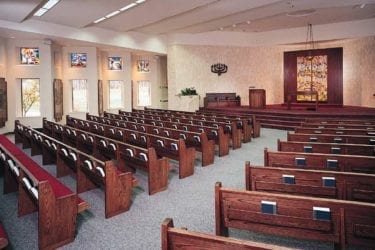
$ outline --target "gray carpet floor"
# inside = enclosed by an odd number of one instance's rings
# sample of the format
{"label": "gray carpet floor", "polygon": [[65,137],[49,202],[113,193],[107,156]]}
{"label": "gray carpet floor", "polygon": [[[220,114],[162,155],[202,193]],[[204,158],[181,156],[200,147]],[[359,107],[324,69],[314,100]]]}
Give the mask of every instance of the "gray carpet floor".
{"label": "gray carpet floor", "polygon": [[[214,186],[216,181],[222,181],[223,187],[245,189],[245,161],[250,160],[252,164],[263,165],[263,151],[265,147],[276,150],[277,138],[286,140],[286,132],[272,129],[262,129],[260,138],[253,139],[250,143],[242,144],[242,148],[235,150],[230,150],[229,156],[221,157],[215,156],[215,164],[202,168],[199,159],[196,161],[195,172],[193,176],[183,179],[178,179],[178,169],[174,167],[169,176],[169,185],[167,190],[151,196],[147,195],[147,176],[141,172],[135,173],[141,186],[133,189],[132,205],[129,211],[106,220],[104,214],[104,192],[99,188],[79,195],[90,204],[90,209],[78,216],[78,225],[77,234],[74,242],[61,248],[64,249],[160,249],[161,244],[160,231],[162,221],[168,217],[174,220],[175,227],[186,227],[190,230],[214,234],[215,229],[214,212]],[[8,232],[11,245],[9,249],[37,249],[37,213],[17,218],[17,193],[3,195],[3,178],[0,177],[0,220]],[[230,236],[234,237],[279,245],[299,249],[333,249],[333,244],[310,241],[304,241],[237,230],[230,230]],[[75,178],[70,176],[59,179],[73,190],[75,190]],[[55,165],[47,165],[43,167],[55,176]],[[36,162],[41,163],[42,156],[32,157]],[[30,153],[27,149],[25,152]]]}

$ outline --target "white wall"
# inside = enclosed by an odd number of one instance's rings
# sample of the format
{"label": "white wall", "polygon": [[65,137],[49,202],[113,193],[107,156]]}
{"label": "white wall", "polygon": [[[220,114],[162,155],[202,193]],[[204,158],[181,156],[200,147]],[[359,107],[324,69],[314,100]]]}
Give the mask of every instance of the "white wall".
{"label": "white wall", "polygon": [[6,78],[6,39],[0,37],[0,77],[2,77]]}
{"label": "white wall", "polygon": [[[161,66],[162,63],[159,56],[139,55],[135,55],[137,56],[132,56],[132,68],[133,90],[133,107],[136,109],[142,109],[144,107],[138,106],[138,81],[147,80],[151,82],[151,106],[149,107],[156,108],[161,108],[165,107],[165,103],[160,102],[162,95],[163,89],[159,86],[165,86],[166,82],[160,82],[165,79],[161,75],[161,70],[166,68]],[[146,73],[144,72],[138,72],[137,67],[137,60],[145,60],[149,61],[150,65],[150,72]]]}
{"label": "white wall", "polygon": [[[74,117],[85,118],[86,112],[72,112],[72,80],[77,79],[86,79],[88,84],[88,108],[87,112],[94,114],[98,114],[98,100],[97,102],[98,94],[98,68],[97,51],[96,47],[63,47],[62,51],[63,73],[63,90],[64,96],[63,100],[64,104],[64,115],[68,114],[74,116]],[[87,68],[75,68],[71,67],[71,53],[87,53]]]}
{"label": "white wall", "polygon": [[[104,105],[104,110],[114,113],[118,113],[118,109],[112,110],[114,109],[109,109],[109,80],[119,80],[123,81],[123,101],[121,109],[127,111],[131,111],[132,107],[131,106],[131,77],[132,67],[131,56],[130,52],[122,50],[118,50],[116,51],[107,51],[109,52],[103,51],[101,53],[101,63],[102,67],[101,68],[102,72]],[[122,57],[122,70],[108,70],[108,57]]]}
{"label": "white wall", "polygon": [[[46,117],[50,120],[53,116],[53,107],[51,104],[53,99],[52,90],[52,83],[53,79],[52,77],[51,48],[50,44],[40,40],[28,40],[6,39],[6,78],[8,85],[8,121],[5,127],[0,129],[0,133],[3,133],[13,131],[14,127],[14,120],[19,119],[23,124],[35,127],[41,127],[42,123],[42,117]],[[40,107],[41,117],[22,117],[21,102],[21,78],[40,78]],[[20,47],[38,47],[40,52],[40,65],[20,65]]]}
{"label": "white wall", "polygon": [[[248,105],[248,87],[253,86],[266,90],[266,104],[274,104],[283,103],[283,55],[284,51],[303,50],[305,45],[299,45],[260,47],[207,46],[181,45],[174,45],[168,48],[168,83],[169,109],[175,109],[178,105],[179,99],[176,95],[185,87],[195,87],[201,96],[200,105],[203,106],[203,98],[207,92],[235,92],[241,96],[241,105]],[[375,107],[375,99],[373,95],[375,91],[375,85],[373,81],[375,74],[373,67],[375,63],[375,36],[366,38],[326,42],[318,44],[319,48],[343,47],[343,97],[344,105]],[[228,72],[219,76],[210,72],[210,66],[216,62],[225,63],[228,67]]]}

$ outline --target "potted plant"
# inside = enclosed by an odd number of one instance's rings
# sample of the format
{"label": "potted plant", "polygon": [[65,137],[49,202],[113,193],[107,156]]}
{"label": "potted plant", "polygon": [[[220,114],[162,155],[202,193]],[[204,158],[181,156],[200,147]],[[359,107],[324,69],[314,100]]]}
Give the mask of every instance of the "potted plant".
{"label": "potted plant", "polygon": [[186,88],[181,90],[181,94],[179,95],[184,96],[197,95],[197,93],[194,87],[189,87],[191,88]]}

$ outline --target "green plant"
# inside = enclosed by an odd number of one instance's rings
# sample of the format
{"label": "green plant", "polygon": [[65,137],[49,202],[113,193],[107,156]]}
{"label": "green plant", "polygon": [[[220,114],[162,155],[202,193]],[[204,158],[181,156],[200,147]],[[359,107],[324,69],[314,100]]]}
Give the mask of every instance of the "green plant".
{"label": "green plant", "polygon": [[192,88],[186,88],[181,90],[181,95],[184,96],[193,95],[197,95],[197,93],[194,87],[190,87]]}

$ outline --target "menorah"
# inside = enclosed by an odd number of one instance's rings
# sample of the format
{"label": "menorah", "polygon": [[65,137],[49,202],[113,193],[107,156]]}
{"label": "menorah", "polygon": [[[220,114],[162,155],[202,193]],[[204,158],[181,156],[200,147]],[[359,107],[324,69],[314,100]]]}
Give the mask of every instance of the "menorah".
{"label": "menorah", "polygon": [[218,74],[219,77],[222,74],[227,72],[228,68],[228,66],[224,64],[220,63],[216,63],[216,64],[211,65],[211,72],[214,73]]}

